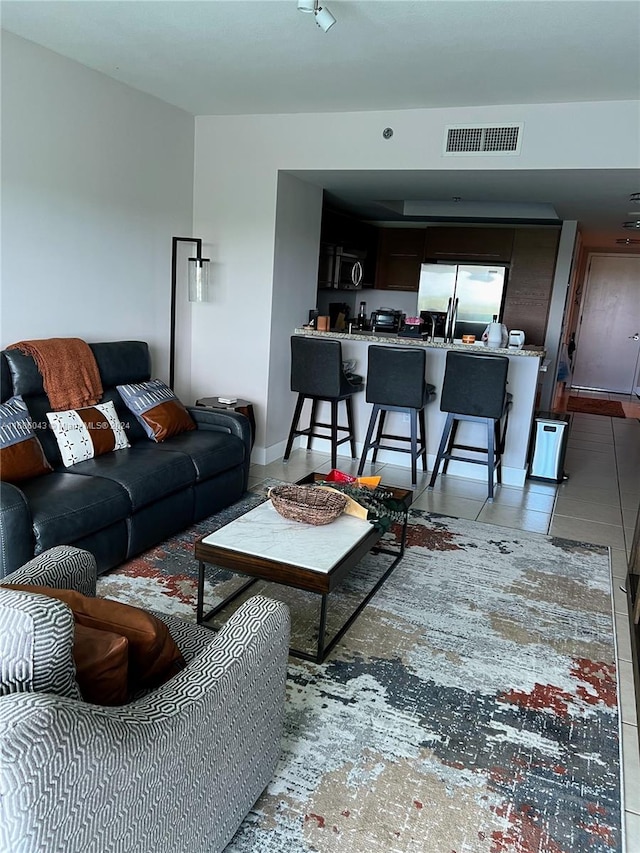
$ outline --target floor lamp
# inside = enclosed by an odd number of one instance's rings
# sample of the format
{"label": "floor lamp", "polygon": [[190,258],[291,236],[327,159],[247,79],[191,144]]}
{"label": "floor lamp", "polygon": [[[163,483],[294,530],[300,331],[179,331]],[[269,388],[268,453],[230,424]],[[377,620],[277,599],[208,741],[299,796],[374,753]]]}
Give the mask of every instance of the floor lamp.
{"label": "floor lamp", "polygon": [[170,337],[169,386],[173,389],[175,374],[176,315],[177,283],[177,254],[178,244],[182,242],[196,245],[196,256],[188,258],[188,297],[190,302],[200,302],[207,301],[208,297],[209,259],[202,257],[202,242],[200,238],[172,237],[171,283]]}

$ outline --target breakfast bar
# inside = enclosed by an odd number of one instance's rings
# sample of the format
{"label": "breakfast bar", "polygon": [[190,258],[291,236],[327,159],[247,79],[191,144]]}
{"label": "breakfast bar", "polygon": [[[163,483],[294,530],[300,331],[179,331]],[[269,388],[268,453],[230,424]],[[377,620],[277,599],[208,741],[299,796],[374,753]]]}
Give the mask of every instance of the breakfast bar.
{"label": "breakfast bar", "polygon": [[[355,362],[354,372],[364,377],[366,382],[368,348],[370,344],[427,348],[426,381],[436,386],[436,399],[426,407],[427,455],[429,470],[433,468],[440,438],[446,419],[445,413],[440,411],[439,402],[445,369],[446,353],[451,350],[506,356],[509,360],[508,377],[508,390],[513,396],[502,466],[502,480],[505,485],[523,486],[526,478],[529,441],[534,413],[539,374],[542,368],[545,351],[541,347],[519,348],[489,347],[482,343],[465,344],[460,341],[446,343],[441,339],[428,340],[366,332],[335,332],[301,328],[295,330],[296,335],[326,337],[341,341],[343,360]],[[366,401],[365,394],[361,393],[353,397],[357,452],[361,454],[371,407]],[[485,479],[486,473],[482,466],[452,460],[448,470],[449,474],[476,479]],[[482,445],[486,439],[479,424],[464,423],[459,431],[470,444]],[[409,467],[407,455],[381,450],[378,458],[380,462]],[[408,427],[399,420],[396,424],[399,435],[405,433]],[[402,419],[403,415],[390,413],[391,426],[393,417]],[[340,452],[347,453],[347,445],[343,445]]]}

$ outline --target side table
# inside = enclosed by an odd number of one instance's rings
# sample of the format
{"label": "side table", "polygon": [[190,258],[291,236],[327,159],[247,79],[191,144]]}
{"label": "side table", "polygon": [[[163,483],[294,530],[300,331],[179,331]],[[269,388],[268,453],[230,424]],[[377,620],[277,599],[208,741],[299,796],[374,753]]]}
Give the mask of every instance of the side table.
{"label": "side table", "polygon": [[205,397],[196,400],[196,406],[207,408],[222,409],[232,410],[240,413],[247,417],[250,423],[251,431],[251,445],[252,449],[255,439],[255,420],[253,406],[249,401],[239,398],[233,403],[221,403],[219,397]]}

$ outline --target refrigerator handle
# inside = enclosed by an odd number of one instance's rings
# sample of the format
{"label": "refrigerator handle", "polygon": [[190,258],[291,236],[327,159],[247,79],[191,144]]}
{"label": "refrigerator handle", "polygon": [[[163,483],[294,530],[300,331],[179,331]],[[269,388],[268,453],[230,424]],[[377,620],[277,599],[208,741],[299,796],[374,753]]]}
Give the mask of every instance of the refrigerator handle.
{"label": "refrigerator handle", "polygon": [[448,301],[447,312],[445,320],[444,329],[444,343],[449,343],[449,334],[453,302],[453,298],[449,297]]}
{"label": "refrigerator handle", "polygon": [[451,314],[451,318],[450,327],[449,331],[450,343],[454,343],[454,336],[455,328],[457,320],[458,307],[459,299],[456,297],[453,304],[453,308]]}

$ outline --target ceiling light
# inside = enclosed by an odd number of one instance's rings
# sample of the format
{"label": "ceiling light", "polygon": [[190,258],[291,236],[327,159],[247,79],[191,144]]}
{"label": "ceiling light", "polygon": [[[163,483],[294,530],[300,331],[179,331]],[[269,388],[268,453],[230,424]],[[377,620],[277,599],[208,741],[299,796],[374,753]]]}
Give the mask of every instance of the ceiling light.
{"label": "ceiling light", "polygon": [[627,221],[623,223],[622,227],[626,229],[640,229],[640,219],[636,219],[638,220],[633,220]]}
{"label": "ceiling light", "polygon": [[328,9],[319,5],[319,0],[297,0],[297,7],[299,11],[306,13],[313,13],[317,25],[326,33],[336,22],[336,19]]}
{"label": "ceiling light", "polygon": [[615,240],[616,244],[623,245],[631,245],[640,244],[640,239],[628,238],[619,238]]}
{"label": "ceiling light", "polygon": [[326,33],[336,22],[335,18],[327,8],[318,6],[315,15],[316,24]]}
{"label": "ceiling light", "polygon": [[640,192],[635,192],[630,195],[629,200],[632,203],[636,204],[640,204]]}

